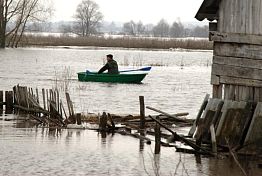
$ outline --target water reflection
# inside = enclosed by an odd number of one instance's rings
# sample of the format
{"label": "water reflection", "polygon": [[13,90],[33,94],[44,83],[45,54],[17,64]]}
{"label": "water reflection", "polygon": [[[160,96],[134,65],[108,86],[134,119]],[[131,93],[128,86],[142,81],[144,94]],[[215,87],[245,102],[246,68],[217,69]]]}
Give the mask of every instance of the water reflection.
{"label": "water reflection", "polygon": [[[0,139],[1,137],[0,147],[4,152],[0,152],[0,158],[4,161],[1,165],[0,169],[0,173],[5,173],[5,175],[58,175],[87,175],[149,175],[155,175],[159,173],[159,175],[213,175],[217,176],[224,175],[229,175],[236,176],[242,174],[238,167],[235,163],[233,159],[225,159],[207,158],[196,155],[192,155],[177,153],[171,148],[161,147],[161,155],[153,155],[153,145],[145,145],[145,141],[127,136],[123,136],[119,134],[103,133],[99,133],[95,131],[66,129],[53,129],[30,127],[27,125],[22,125],[22,122],[28,123],[25,121],[8,121],[0,120]],[[262,169],[258,169],[256,162],[247,158],[240,158],[241,164],[249,175],[259,175]],[[15,161],[24,161],[22,163]],[[12,170],[9,169],[12,165]]]}

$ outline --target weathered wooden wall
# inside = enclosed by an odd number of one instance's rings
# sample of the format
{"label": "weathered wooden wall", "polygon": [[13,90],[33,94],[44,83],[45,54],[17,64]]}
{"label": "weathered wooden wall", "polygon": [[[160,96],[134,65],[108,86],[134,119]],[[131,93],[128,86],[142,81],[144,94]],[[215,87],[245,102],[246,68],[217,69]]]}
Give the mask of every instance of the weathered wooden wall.
{"label": "weathered wooden wall", "polygon": [[262,33],[262,20],[261,22],[262,14],[262,1],[260,0],[221,0],[221,2],[219,8],[219,19],[218,28],[219,32],[232,33],[241,33],[248,34],[261,35]]}
{"label": "weathered wooden wall", "polygon": [[262,0],[221,0],[219,8],[219,14],[218,27],[217,31],[210,32],[210,40],[214,41],[214,54],[212,68],[211,84],[213,85],[213,98],[222,98],[230,100],[245,101],[256,101],[254,102],[262,101]]}

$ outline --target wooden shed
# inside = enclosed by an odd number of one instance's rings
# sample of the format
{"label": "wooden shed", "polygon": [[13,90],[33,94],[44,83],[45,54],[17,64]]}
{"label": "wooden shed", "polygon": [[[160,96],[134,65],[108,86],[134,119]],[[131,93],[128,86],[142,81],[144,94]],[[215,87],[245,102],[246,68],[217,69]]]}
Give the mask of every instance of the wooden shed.
{"label": "wooden shed", "polygon": [[250,101],[257,102],[262,101],[262,0],[204,0],[199,10],[196,15],[196,19],[201,21],[205,19],[212,21],[209,26],[210,34],[209,33],[210,40],[214,42],[214,51],[212,69],[211,83],[213,86],[213,97],[231,100],[242,101]]}
{"label": "wooden shed", "polygon": [[209,39],[214,42],[214,49],[211,76],[211,83],[213,86],[213,98],[208,101],[205,112],[202,116],[204,123],[203,127],[206,131],[201,135],[209,137],[209,127],[214,126],[215,133],[218,144],[223,145],[228,144],[237,148],[244,145],[247,150],[262,153],[262,103],[262,13],[262,0],[204,0],[199,10],[196,15],[196,19],[201,21],[205,19],[209,20]]}

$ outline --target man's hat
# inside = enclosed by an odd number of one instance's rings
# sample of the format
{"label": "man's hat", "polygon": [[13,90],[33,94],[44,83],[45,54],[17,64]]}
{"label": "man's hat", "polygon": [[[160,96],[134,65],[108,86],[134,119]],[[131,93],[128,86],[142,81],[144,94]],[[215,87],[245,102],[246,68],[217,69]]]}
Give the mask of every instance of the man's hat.
{"label": "man's hat", "polygon": [[112,59],[113,59],[113,55],[111,54],[107,54],[109,55],[105,55],[108,57]]}

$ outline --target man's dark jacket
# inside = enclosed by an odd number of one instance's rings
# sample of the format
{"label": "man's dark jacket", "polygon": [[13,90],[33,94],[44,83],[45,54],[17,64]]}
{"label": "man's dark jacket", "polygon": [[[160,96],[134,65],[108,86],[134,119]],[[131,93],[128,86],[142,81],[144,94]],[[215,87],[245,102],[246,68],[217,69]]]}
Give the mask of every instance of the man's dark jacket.
{"label": "man's dark jacket", "polygon": [[108,70],[108,73],[111,74],[117,74],[119,73],[118,69],[118,65],[116,61],[112,59],[113,60],[108,61],[98,72],[98,74],[100,74],[107,70]]}

